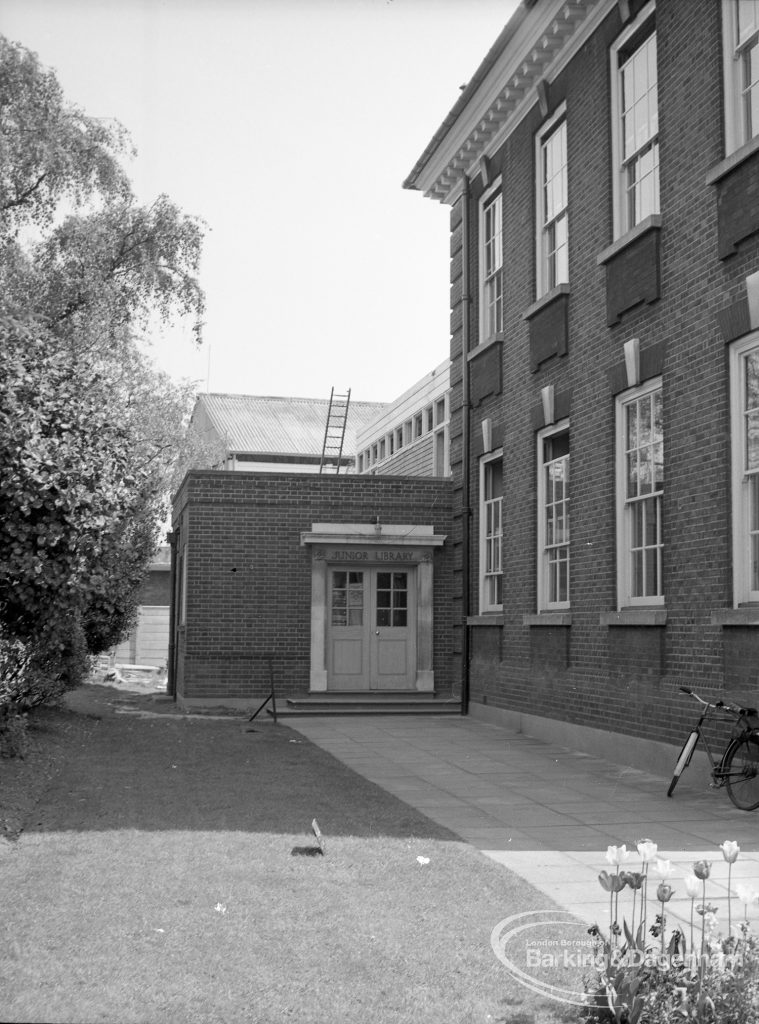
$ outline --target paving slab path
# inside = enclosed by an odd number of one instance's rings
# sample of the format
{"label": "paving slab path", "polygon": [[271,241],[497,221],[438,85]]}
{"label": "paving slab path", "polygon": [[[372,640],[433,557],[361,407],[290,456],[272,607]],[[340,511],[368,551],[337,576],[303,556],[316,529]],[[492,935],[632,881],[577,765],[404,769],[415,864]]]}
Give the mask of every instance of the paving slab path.
{"label": "paving slab path", "polygon": [[[605,859],[607,847],[625,845],[635,853],[628,867],[637,869],[636,841],[646,837],[657,844],[660,857],[672,863],[675,894],[667,910],[671,917],[687,923],[692,908],[682,880],[700,858],[713,863],[707,898],[719,908],[719,922],[727,923],[727,867],[719,848],[724,840],[736,840],[742,851],[732,869],[732,891],[740,884],[759,890],[759,811],[747,813],[734,808],[725,791],[703,788],[684,774],[672,799],[666,798],[668,779],[555,745],[470,717],[416,716],[336,716],[288,718],[288,724],[357,772],[419,810],[522,877],[579,918],[592,924],[607,919],[608,896],[598,882],[598,872],[611,869]],[[749,919],[759,919],[759,904],[748,907]],[[743,917],[744,907],[734,902],[733,916]]]}

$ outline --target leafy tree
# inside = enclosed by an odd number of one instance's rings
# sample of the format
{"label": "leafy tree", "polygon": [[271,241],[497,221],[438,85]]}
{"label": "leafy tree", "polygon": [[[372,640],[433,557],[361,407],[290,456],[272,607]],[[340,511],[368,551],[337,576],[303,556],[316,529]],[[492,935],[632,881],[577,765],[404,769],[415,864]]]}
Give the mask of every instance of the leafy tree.
{"label": "leafy tree", "polygon": [[140,342],[155,324],[190,315],[199,334],[205,300],[197,278],[204,227],[162,195],[147,208],[137,204],[119,161],[130,145],[122,127],[88,117],[64,99],[54,73],[42,67],[33,53],[0,37],[0,352],[0,670],[14,679],[13,699],[20,700],[21,680],[54,675],[68,684],[79,680],[82,649],[95,653],[110,647],[125,634],[134,616],[138,590],[156,546],[157,533],[178,454],[186,455],[185,430],[192,402],[192,392],[154,370]]}
{"label": "leafy tree", "polygon": [[11,232],[26,224],[51,226],[61,200],[77,206],[94,197],[129,200],[132,193],[128,178],[116,157],[130,150],[128,135],[117,122],[86,117],[76,106],[66,102],[54,72],[43,67],[33,52],[0,36],[0,214],[3,220],[3,233]]}

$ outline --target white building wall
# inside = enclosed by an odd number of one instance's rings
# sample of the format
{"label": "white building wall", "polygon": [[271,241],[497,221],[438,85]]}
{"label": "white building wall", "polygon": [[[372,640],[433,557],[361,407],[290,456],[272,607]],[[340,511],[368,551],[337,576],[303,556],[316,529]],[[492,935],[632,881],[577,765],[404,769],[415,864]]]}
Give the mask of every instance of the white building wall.
{"label": "white building wall", "polygon": [[364,474],[411,475],[418,476],[449,475],[449,414],[450,360],[446,360],[406,391],[357,436],[357,471]]}

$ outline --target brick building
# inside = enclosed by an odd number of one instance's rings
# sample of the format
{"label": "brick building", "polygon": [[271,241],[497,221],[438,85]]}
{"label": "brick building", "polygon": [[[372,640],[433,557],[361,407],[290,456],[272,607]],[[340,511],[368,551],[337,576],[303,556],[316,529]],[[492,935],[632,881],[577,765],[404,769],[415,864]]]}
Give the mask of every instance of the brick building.
{"label": "brick building", "polygon": [[174,587],[169,689],[184,707],[221,705],[248,709],[269,692],[271,662],[279,696],[298,704],[358,701],[387,710],[400,700],[405,708],[458,709],[458,683],[451,673],[452,602],[450,480],[432,478],[211,471],[190,471],[175,498],[172,537]]}
{"label": "brick building", "polygon": [[647,760],[672,753],[665,744],[680,741],[694,711],[677,687],[689,685],[709,696],[759,703],[759,76],[759,2],[687,0],[524,0],[490,50],[404,183],[451,208],[451,461],[454,485],[454,566],[462,596],[455,610],[454,653],[471,713],[518,724],[533,733],[629,759],[632,746]]}

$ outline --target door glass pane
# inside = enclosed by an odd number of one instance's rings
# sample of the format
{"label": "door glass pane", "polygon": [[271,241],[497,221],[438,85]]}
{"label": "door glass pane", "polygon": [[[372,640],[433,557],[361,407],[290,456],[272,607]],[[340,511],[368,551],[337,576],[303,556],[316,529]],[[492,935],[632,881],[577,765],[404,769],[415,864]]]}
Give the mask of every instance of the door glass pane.
{"label": "door glass pane", "polygon": [[408,573],[404,572],[386,573],[381,571],[377,576],[376,602],[377,608],[377,627],[407,627],[407,607]]}
{"label": "door glass pane", "polygon": [[331,622],[333,626],[359,625],[363,625],[363,572],[333,571],[332,576]]}

